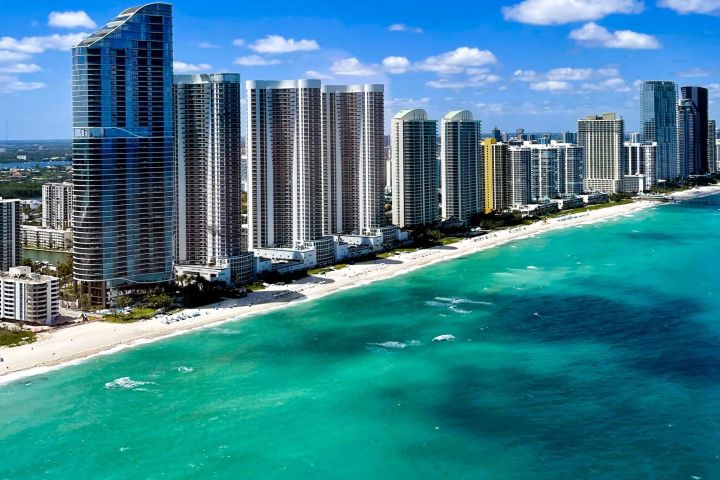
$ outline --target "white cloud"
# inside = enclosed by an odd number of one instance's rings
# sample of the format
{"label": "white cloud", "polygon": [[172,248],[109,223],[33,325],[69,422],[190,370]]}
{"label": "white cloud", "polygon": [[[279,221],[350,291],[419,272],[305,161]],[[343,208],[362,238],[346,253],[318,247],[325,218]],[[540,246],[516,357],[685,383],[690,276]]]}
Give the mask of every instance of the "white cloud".
{"label": "white cloud", "polygon": [[426,82],[426,86],[438,89],[461,89],[465,88],[486,86],[488,84],[497,82],[501,80],[499,76],[494,74],[490,74],[485,71],[479,71],[465,79],[459,79],[451,80],[447,78],[440,78]]}
{"label": "white cloud", "polygon": [[282,63],[276,59],[270,59],[264,58],[258,55],[252,55],[236,58],[233,63],[238,65],[247,66],[267,66],[276,65]]}
{"label": "white cloud", "polygon": [[324,80],[333,80],[334,78],[333,76],[326,74],[313,70],[309,70],[305,72],[305,74],[306,78]]}
{"label": "white cloud", "polygon": [[525,70],[519,69],[514,72],[513,77],[515,80],[524,81],[528,81],[528,82],[537,80],[537,72],[533,70]]}
{"label": "white cloud", "polygon": [[618,13],[625,14],[640,13],[643,9],[643,0],[524,0],[515,5],[501,8],[505,19],[525,23],[537,25],[550,25],[597,20],[609,15]]}
{"label": "white cloud", "polygon": [[561,68],[557,68],[550,70],[547,74],[548,79],[553,80],[568,81],[587,80],[594,74],[594,70],[590,68],[574,68],[565,67]]}
{"label": "white cloud", "polygon": [[210,49],[217,48],[220,46],[209,41],[202,41],[197,44],[198,48],[205,49]]}
{"label": "white cloud", "polygon": [[48,22],[48,26],[60,28],[75,28],[80,27],[93,29],[97,27],[97,24],[83,11],[68,11],[62,12],[54,11],[49,14]]}
{"label": "white cloud", "polygon": [[189,73],[206,72],[212,69],[212,65],[201,63],[203,64],[192,64],[180,61],[173,61],[173,69],[174,73]]}
{"label": "white cloud", "polygon": [[386,110],[395,111],[405,109],[423,108],[428,107],[431,103],[431,98],[427,97],[423,97],[418,99],[410,98],[388,98],[385,103]]}
{"label": "white cloud", "polygon": [[720,0],[658,0],[658,6],[671,9],[681,14],[720,14]]}
{"label": "white cloud", "polygon": [[685,78],[706,77],[711,75],[712,73],[711,71],[695,67],[684,71],[677,72],[676,74],[678,77]]}
{"label": "white cloud", "polygon": [[357,58],[353,57],[335,61],[329,69],[336,75],[351,76],[367,76],[374,75],[376,72],[374,68],[370,66],[362,64]]}
{"label": "white cloud", "polygon": [[13,52],[2,50],[0,50],[0,62],[19,61],[25,60],[31,57],[29,54],[18,52]]}
{"label": "white cloud", "polygon": [[26,82],[20,81],[15,75],[4,75],[0,74],[0,93],[12,93],[22,91],[36,90],[47,87],[47,85],[40,82]]}
{"label": "white cloud", "polygon": [[553,92],[562,91],[567,91],[572,89],[572,86],[569,82],[565,81],[549,80],[530,84],[530,89],[537,91],[549,91]]}
{"label": "white cloud", "polygon": [[586,46],[591,47],[617,48],[620,49],[656,49],[660,48],[660,42],[653,36],[628,30],[619,30],[612,32],[601,26],[591,22],[586,24],[581,27],[570,32],[569,37]]}
{"label": "white cloud", "polygon": [[64,51],[69,50],[83,39],[87,37],[87,33],[73,33],[64,35],[56,34],[48,36],[43,36],[25,37],[19,40],[6,36],[0,38],[0,50],[6,50],[28,54],[37,54],[42,53],[47,50],[57,50]]}
{"label": "white cloud", "polygon": [[417,63],[416,66],[419,70],[435,72],[441,74],[450,74],[459,73],[469,67],[476,67],[496,63],[497,60],[493,53],[487,50],[480,50],[477,48],[461,47],[454,50],[439,55],[429,57],[422,61]]}
{"label": "white cloud", "polygon": [[390,73],[395,74],[401,74],[407,72],[411,66],[410,60],[405,57],[397,56],[390,56],[383,59],[382,63],[384,70]]}
{"label": "white cloud", "polygon": [[14,64],[4,65],[0,65],[0,72],[5,73],[33,73],[41,71],[42,69],[39,65],[33,64],[16,63]]}
{"label": "white cloud", "polygon": [[249,48],[259,53],[266,53],[275,54],[288,53],[300,51],[312,51],[320,48],[317,42],[314,40],[300,39],[302,40],[288,39],[278,35],[269,35],[262,39],[256,40],[253,44],[249,45]]}
{"label": "white cloud", "polygon": [[233,40],[232,45],[235,46],[240,47],[245,45],[246,43],[247,42],[243,39],[239,38]]}
{"label": "white cloud", "polygon": [[583,83],[581,87],[581,92],[598,91],[606,91],[623,93],[631,91],[631,89],[623,79],[618,77],[606,79],[595,83]]}
{"label": "white cloud", "polygon": [[422,28],[416,27],[411,27],[405,24],[401,23],[395,23],[388,26],[388,30],[392,32],[402,32],[419,33],[423,33]]}

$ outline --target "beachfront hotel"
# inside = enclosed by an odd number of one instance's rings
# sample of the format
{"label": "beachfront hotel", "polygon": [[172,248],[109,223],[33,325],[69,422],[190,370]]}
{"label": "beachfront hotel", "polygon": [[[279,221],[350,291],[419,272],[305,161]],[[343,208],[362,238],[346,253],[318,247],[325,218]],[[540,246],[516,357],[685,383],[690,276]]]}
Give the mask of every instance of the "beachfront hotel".
{"label": "beachfront hotel", "polygon": [[657,166],[657,143],[640,143],[624,142],[626,161],[624,175],[624,190],[628,191],[643,192],[657,184],[656,170]]}
{"label": "beachfront hotel", "polygon": [[392,214],[393,224],[401,228],[422,226],[436,222],[439,218],[439,200],[438,196],[439,176],[437,158],[437,121],[428,120],[425,110],[415,109],[413,110],[402,110],[395,115],[392,121]]}
{"label": "beachfront hotel", "polygon": [[493,159],[494,147],[499,141],[494,137],[483,139],[482,143],[483,175],[484,213],[491,213],[494,209],[494,188],[495,176]]}
{"label": "beachfront hotel", "polygon": [[55,277],[32,273],[30,267],[20,266],[11,268],[6,272],[0,272],[0,310],[2,318],[41,324],[52,324],[59,314],[59,280]]}
{"label": "beachfront hotel", "polygon": [[42,227],[61,230],[72,228],[73,185],[67,181],[62,183],[47,183],[42,185]]}
{"label": "beachfront hotel", "polygon": [[548,144],[537,144],[528,142],[524,144],[531,149],[530,172],[530,181],[531,187],[530,198],[531,202],[537,203],[544,200],[563,197],[567,198],[582,194],[583,190],[582,177],[583,150],[581,146],[558,142],[553,140]]}
{"label": "beachfront hotel", "polygon": [[106,305],[108,288],[151,285],[171,281],[173,277],[174,168],[172,115],[172,8],[170,4],[153,3],[128,9],[73,48],[73,178],[74,276],[95,305]]}
{"label": "beachfront hotel", "polygon": [[343,233],[364,234],[385,224],[384,206],[385,172],[384,131],[384,86],[380,84],[359,85],[324,85],[321,89],[322,118],[322,226],[324,235]]}
{"label": "beachfront hotel", "polygon": [[175,149],[177,180],[176,263],[183,265],[214,265],[223,260],[240,255],[243,250],[241,216],[242,193],[241,188],[241,92],[240,75],[229,73],[217,74],[175,75],[173,90]]}
{"label": "beachfront hotel", "polygon": [[248,249],[281,247],[290,248],[300,247],[322,238],[322,144],[321,121],[321,92],[319,80],[288,80],[284,81],[246,81],[248,120],[247,126],[248,182]]}
{"label": "beachfront hotel", "polygon": [[448,112],[441,121],[441,192],[442,220],[457,219],[463,222],[468,222],[471,216],[484,210],[484,171],[481,138],[481,121],[473,119],[472,113],[468,110]]}
{"label": "beachfront hotel", "polygon": [[22,235],[21,231],[22,225],[22,206],[19,199],[4,199],[0,198],[0,270],[5,271],[22,263]]}
{"label": "beachfront hotel", "polygon": [[584,190],[590,192],[618,193],[622,191],[622,179],[625,161],[624,138],[624,120],[613,113],[606,113],[599,115],[592,115],[578,120],[578,142],[584,151]]}

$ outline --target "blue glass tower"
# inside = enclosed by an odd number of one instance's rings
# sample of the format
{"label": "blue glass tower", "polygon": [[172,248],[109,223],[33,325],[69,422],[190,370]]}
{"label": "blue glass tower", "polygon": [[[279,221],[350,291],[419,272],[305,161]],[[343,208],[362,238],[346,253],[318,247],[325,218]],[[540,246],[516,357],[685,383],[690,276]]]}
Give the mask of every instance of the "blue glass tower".
{"label": "blue glass tower", "polygon": [[657,142],[657,178],[661,180],[669,180],[677,178],[680,174],[678,161],[677,144],[677,88],[675,83],[670,81],[646,81],[642,83],[640,98],[641,102],[641,131],[644,142]]}
{"label": "blue glass tower", "polygon": [[171,281],[173,271],[174,171],[172,113],[172,8],[169,4],[154,3],[128,9],[73,48],[73,98],[74,278],[85,286],[94,304],[106,305],[107,289],[126,286],[140,286]]}

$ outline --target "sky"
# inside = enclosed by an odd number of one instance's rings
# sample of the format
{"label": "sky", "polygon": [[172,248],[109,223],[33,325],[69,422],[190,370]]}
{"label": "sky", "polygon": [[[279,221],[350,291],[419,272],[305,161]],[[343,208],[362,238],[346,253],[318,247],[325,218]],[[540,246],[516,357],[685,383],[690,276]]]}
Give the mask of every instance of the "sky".
{"label": "sky", "polygon": [[[439,119],[450,110],[467,109],[483,122],[484,133],[497,126],[503,131],[556,132],[575,129],[578,117],[613,111],[625,117],[627,132],[639,129],[639,80],[674,80],[680,85],[701,85],[711,89],[711,100],[720,97],[718,53],[720,49],[720,0],[480,0],[448,4],[400,0],[348,2],[334,0],[253,2],[222,0],[179,0],[174,3],[174,57],[176,73],[237,72],[246,80],[317,78],[328,84],[385,83],[386,122],[401,108],[424,108],[431,118]],[[59,139],[71,136],[71,46],[133,4],[117,1],[36,0],[23,2],[0,0],[0,139],[16,139]]]}

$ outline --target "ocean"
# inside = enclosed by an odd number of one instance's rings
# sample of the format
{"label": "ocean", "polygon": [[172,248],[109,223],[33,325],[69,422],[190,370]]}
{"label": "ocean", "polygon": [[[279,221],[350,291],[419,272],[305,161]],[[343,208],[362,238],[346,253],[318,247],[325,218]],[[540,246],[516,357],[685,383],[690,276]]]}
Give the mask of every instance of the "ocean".
{"label": "ocean", "polygon": [[[707,479],[720,478],[720,227],[718,205],[683,204],[655,208],[596,224],[552,232],[256,317],[164,340],[0,387],[0,479],[236,479]],[[432,342],[434,337],[453,334],[455,342]]]}

